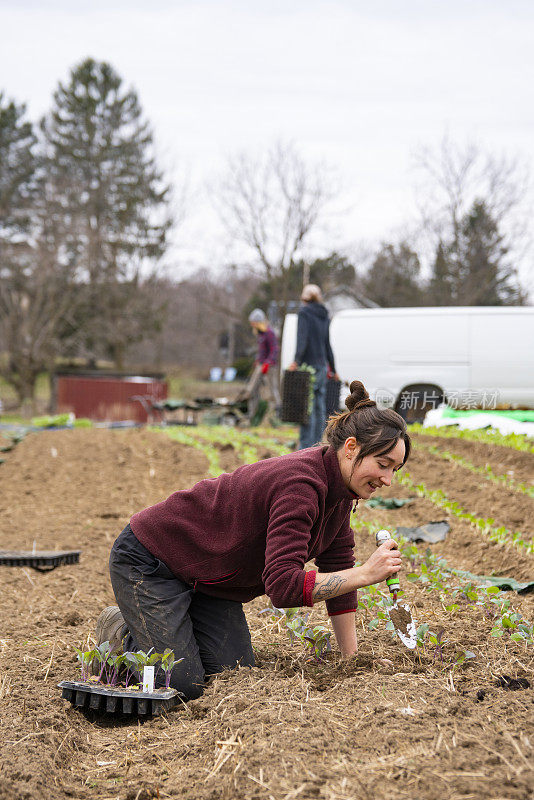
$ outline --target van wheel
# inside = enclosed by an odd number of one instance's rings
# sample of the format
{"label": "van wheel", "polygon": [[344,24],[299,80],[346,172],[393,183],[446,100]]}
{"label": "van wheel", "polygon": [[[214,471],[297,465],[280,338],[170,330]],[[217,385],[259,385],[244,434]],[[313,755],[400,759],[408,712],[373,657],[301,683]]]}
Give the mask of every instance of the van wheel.
{"label": "van wheel", "polygon": [[395,404],[395,410],[405,419],[407,423],[422,422],[425,416],[428,411],[436,408],[444,402],[443,390],[439,386],[428,384],[418,384],[405,387],[401,392]]}

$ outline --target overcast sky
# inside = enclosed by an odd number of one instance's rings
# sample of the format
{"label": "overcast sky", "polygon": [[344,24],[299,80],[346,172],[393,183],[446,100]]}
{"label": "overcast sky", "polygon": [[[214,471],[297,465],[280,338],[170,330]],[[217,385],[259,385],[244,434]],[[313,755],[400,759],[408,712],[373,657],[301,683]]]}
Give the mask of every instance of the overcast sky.
{"label": "overcast sky", "polygon": [[[185,0],[141,2],[137,0],[110,0],[85,3],[61,0],[0,0],[0,90],[27,106],[33,120],[48,110],[57,81],[66,79],[71,68],[87,56],[111,62],[127,84],[135,87],[155,134],[160,162],[178,186],[187,174],[191,193],[188,218],[177,238],[170,259],[177,264],[214,264],[233,255],[232,247],[222,238],[202,185],[222,170],[228,153],[241,149],[261,151],[277,139],[293,141],[307,158],[325,161],[337,169],[345,186],[344,213],[331,221],[330,234],[321,243],[325,250],[349,248],[361,241],[379,242],[415,218],[413,194],[413,151],[420,145],[437,146],[445,132],[460,145],[472,140],[494,152],[520,156],[534,164],[534,4],[528,0],[352,0]],[[528,261],[522,264],[522,277],[534,288]]]}

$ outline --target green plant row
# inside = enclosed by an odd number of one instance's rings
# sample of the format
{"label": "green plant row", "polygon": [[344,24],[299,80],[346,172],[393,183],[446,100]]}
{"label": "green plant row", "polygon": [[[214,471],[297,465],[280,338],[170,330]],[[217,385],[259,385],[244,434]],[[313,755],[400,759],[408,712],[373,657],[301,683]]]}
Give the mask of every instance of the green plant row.
{"label": "green plant row", "polygon": [[262,438],[259,435],[237,430],[226,426],[201,426],[190,428],[186,431],[176,426],[170,427],[154,427],[150,429],[167,435],[174,440],[182,444],[196,448],[205,454],[209,463],[209,475],[218,476],[222,471],[218,452],[213,448],[213,444],[232,444],[239,458],[245,463],[253,463],[260,459],[257,448],[260,444],[272,451],[276,455],[282,455],[290,452],[290,448],[276,439]]}
{"label": "green plant row", "polygon": [[397,476],[399,483],[414,491],[420,496],[430,500],[435,505],[448,511],[458,518],[468,521],[478,531],[482,533],[492,541],[510,545],[521,551],[525,551],[530,554],[534,552],[534,540],[525,540],[523,533],[511,531],[504,526],[493,527],[494,518],[480,518],[464,510],[456,501],[450,500],[442,490],[432,490],[427,488],[424,483],[415,484],[407,470]]}
{"label": "green plant row", "polygon": [[433,436],[443,438],[463,439],[469,441],[479,442],[492,445],[498,445],[524,452],[529,452],[534,453],[534,444],[531,438],[523,434],[507,434],[505,435],[494,429],[472,430],[460,430],[455,427],[452,429],[448,427],[424,427],[419,423],[415,423],[410,426],[410,433],[414,433],[426,436]]}
{"label": "green plant row", "polygon": [[[445,560],[434,555],[428,547],[423,555],[416,545],[400,535],[396,539],[402,555],[410,570],[406,577],[411,583],[419,582],[426,593],[436,593],[445,610],[452,614],[458,613],[462,605],[481,608],[485,616],[491,624],[491,636],[498,638],[505,636],[529,646],[534,644],[534,625],[524,620],[521,614],[512,608],[510,599],[496,586],[484,587],[466,577],[464,572],[450,567]],[[358,590],[359,603],[365,610],[366,618],[371,617],[367,624],[370,629],[376,628],[382,621],[386,623],[386,629],[392,630],[393,626],[389,619],[388,608],[391,604],[388,594],[377,586],[371,586]],[[439,655],[442,662],[444,639],[430,630],[426,623],[417,629],[417,647],[424,647],[426,639],[434,648],[434,656]],[[363,520],[354,513],[350,522],[354,530],[365,529],[374,535],[380,527],[375,522]],[[453,666],[471,658],[470,651],[462,651],[454,656]]]}
{"label": "green plant row", "polygon": [[474,473],[482,475],[488,480],[498,485],[503,486],[519,493],[525,494],[530,497],[534,497],[534,487],[518,481],[515,481],[511,476],[494,473],[490,465],[486,463],[485,467],[478,467],[460,455],[439,448],[433,445],[424,444],[417,441],[414,445],[416,450],[421,449],[451,463],[456,463]]}
{"label": "green plant row", "polygon": [[202,441],[211,443],[232,444],[240,458],[246,463],[252,463],[258,460],[258,446],[267,447],[274,455],[282,455],[291,451],[285,444],[272,438],[262,437],[249,431],[243,431],[225,426],[199,426],[190,431],[190,435]]}
{"label": "green plant row", "polygon": [[222,471],[218,453],[209,443],[203,442],[188,433],[179,427],[166,427],[152,426],[148,429],[159,433],[163,433],[181,444],[192,447],[202,452],[206,457],[208,461],[208,474],[213,477],[220,475]]}

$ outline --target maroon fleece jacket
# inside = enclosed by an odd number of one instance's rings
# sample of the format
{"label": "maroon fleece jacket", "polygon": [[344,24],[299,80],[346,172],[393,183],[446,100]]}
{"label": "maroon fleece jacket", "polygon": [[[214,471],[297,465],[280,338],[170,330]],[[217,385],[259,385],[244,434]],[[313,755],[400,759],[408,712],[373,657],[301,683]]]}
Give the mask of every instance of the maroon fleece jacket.
{"label": "maroon fleece jacket", "polygon": [[[354,566],[354,536],[349,524],[350,507],[358,497],[344,485],[336,452],[332,447],[313,447],[240,467],[233,472],[201,481],[188,490],[175,492],[167,499],[134,515],[130,522],[134,535],[153,555],[164,562],[174,574],[200,591],[221,598],[244,602],[266,593],[276,607],[313,606],[311,596],[317,572],[304,570],[305,563],[312,558],[321,572],[333,572]],[[332,615],[357,610],[356,591],[327,600],[328,613]]]}

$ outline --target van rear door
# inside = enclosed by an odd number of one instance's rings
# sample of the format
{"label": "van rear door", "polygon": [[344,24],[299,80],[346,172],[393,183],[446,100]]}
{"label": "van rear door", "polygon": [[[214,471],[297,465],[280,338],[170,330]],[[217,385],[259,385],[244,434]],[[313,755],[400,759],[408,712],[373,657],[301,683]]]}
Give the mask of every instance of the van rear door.
{"label": "van rear door", "polygon": [[477,311],[471,315],[471,388],[478,392],[486,390],[490,399],[496,392],[496,404],[534,407],[534,308],[504,308]]}

